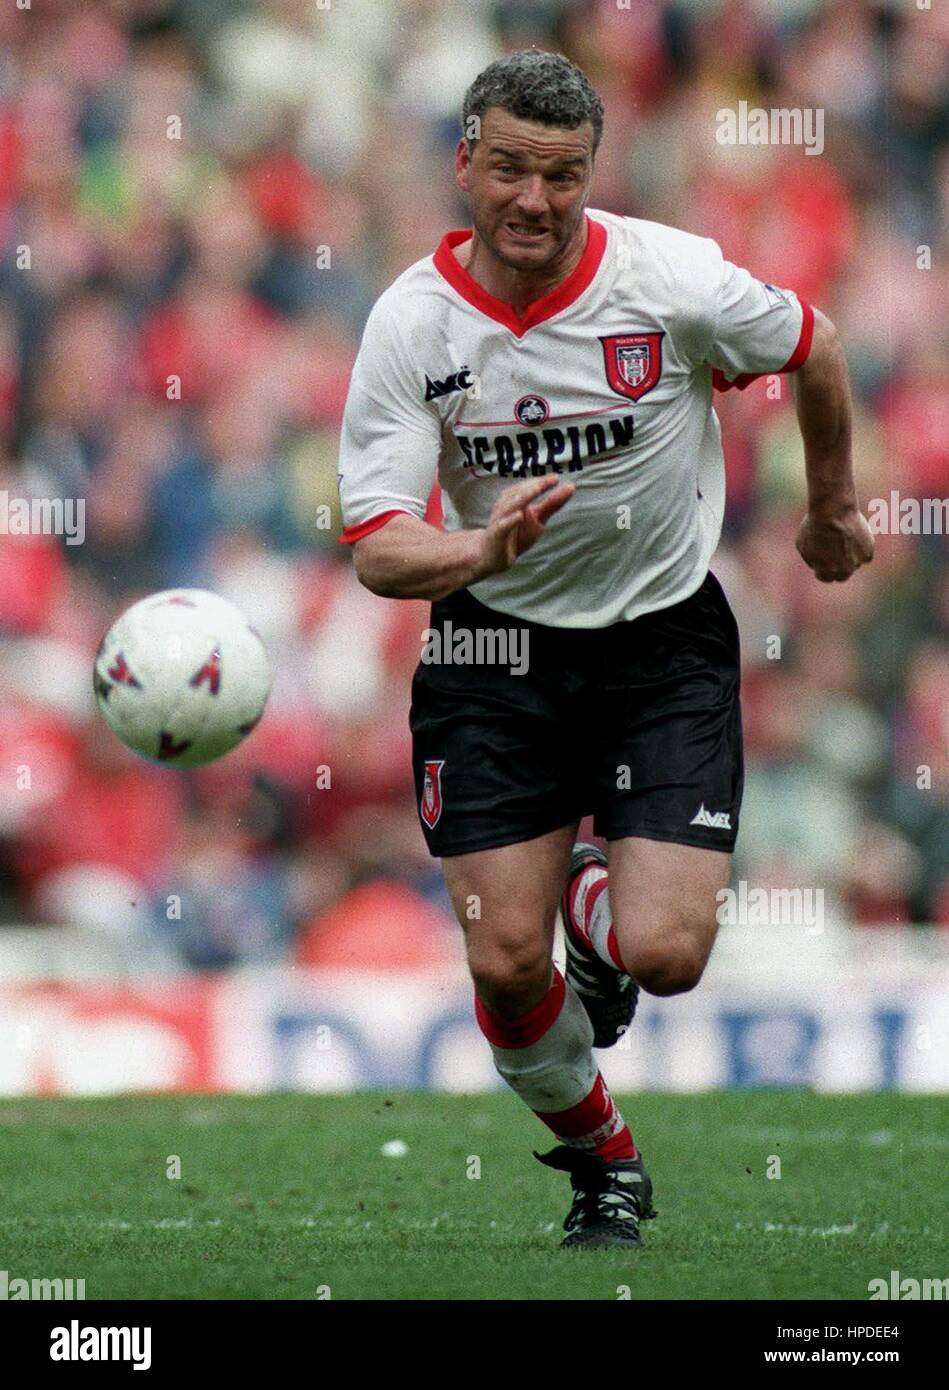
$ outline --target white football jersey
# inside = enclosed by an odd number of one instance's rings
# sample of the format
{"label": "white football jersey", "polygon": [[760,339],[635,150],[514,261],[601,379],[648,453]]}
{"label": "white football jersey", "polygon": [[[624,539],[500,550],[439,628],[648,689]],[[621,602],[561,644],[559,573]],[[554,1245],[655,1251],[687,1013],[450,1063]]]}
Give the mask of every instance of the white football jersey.
{"label": "white football jersey", "polygon": [[512,306],[490,295],[462,268],[452,250],[472,232],[450,231],[435,253],[411,266],[381,295],[369,316],[345,406],[338,466],[345,541],[354,542],[402,511],[423,519],[436,477],[441,487],[446,531],[484,527],[500,492],[514,480],[555,472],[576,485],[575,495],[548,521],[543,537],[508,570],[470,586],[478,600],[505,614],[561,628],[597,628],[672,605],[690,596],[702,584],[720,535],[725,499],[724,461],[711,392],[798,367],[810,351],[814,312],[791,292],[763,283],[726,261],[716,242],[655,223],[588,209],[588,238],[582,258],[569,278],[518,316]]}

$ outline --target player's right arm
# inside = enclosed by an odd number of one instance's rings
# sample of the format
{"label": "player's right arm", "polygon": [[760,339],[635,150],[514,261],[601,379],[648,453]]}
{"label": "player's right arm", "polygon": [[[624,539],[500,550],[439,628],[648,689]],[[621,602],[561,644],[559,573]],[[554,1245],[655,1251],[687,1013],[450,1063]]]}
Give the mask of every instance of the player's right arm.
{"label": "player's right arm", "polygon": [[487,527],[446,533],[424,521],[428,500],[435,482],[442,443],[442,423],[434,407],[425,400],[425,371],[412,369],[416,342],[425,348],[425,326],[412,328],[413,317],[394,291],[388,291],[370,314],[348,392],[340,439],[339,478],[344,527],[341,540],[353,545],[356,571],[361,582],[373,592],[386,597],[437,599],[508,567],[541,536],[547,519],[569,499],[575,487],[549,476],[508,485],[495,503]]}
{"label": "player's right arm", "polygon": [[562,507],[575,490],[573,484],[559,483],[555,475],[512,484],[497,500],[486,528],[446,533],[407,513],[394,514],[383,526],[353,543],[355,568],[361,583],[373,592],[385,597],[438,599],[511,566],[520,554],[534,544],[542,533],[547,518]]}

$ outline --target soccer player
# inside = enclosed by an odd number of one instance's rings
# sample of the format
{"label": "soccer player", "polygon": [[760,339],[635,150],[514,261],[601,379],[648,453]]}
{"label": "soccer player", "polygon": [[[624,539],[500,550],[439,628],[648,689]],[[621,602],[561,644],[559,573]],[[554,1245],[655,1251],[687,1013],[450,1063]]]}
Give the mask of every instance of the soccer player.
{"label": "soccer player", "polygon": [[[506,56],[481,72],[466,94],[454,176],[470,201],[473,230],[449,231],[433,254],[410,267],[380,296],[367,322],[348,397],[341,439],[340,488],[345,530],[360,581],[377,595],[433,600],[428,650],[413,679],[411,723],[420,818],[430,852],[439,857],[466,943],[478,1018],[501,1076],[560,1141],[541,1161],[570,1175],[574,1191],[564,1246],[640,1245],[640,1220],[653,1215],[651,1179],[599,1071],[593,1048],[614,1044],[632,1019],[640,988],[663,997],[694,988],[701,976],[716,934],[716,893],[728,884],[743,781],[737,626],[710,567],[724,515],[724,466],[712,389],[742,388],[762,373],[792,372],[806,462],[808,509],[797,538],[798,551],[820,581],[844,580],[872,557],[872,534],[858,507],[850,459],[850,402],[844,358],[831,321],[796,297],[727,262],[715,242],[668,227],[586,207],[604,110],[584,74],[562,56],[531,50]],[[610,852],[575,842],[580,820],[590,813]],[[565,977],[551,963],[558,905],[567,941]],[[426,506],[437,477],[443,496],[445,530],[426,523]]]}

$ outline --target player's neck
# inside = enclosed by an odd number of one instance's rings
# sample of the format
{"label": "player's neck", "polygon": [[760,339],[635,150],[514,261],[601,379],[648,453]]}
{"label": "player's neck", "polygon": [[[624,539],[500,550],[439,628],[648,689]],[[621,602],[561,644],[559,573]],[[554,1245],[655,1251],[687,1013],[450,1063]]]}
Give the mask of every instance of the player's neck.
{"label": "player's neck", "polygon": [[553,265],[536,272],[525,272],[514,269],[501,262],[474,231],[471,238],[456,247],[454,253],[462,266],[476,283],[494,297],[512,306],[518,315],[522,316],[530,305],[562,284],[575,270],[585,251],[588,234],[588,225],[585,216],[578,230],[578,235],[565,249],[564,255]]}

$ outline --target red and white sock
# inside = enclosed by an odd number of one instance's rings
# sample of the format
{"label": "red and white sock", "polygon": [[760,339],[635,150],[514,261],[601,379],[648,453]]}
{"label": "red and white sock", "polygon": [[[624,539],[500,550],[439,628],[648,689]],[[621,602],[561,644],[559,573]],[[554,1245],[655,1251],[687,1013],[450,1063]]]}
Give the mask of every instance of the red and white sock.
{"label": "red and white sock", "polygon": [[562,1143],[611,1160],[637,1157],[637,1151],[632,1136],[603,1081],[592,1052],[593,1029],[580,1000],[555,967],[553,983],[547,995],[528,1012],[511,1021],[492,1012],[476,996],[476,1013],[479,1025],[491,1046],[497,1071]]}
{"label": "red and white sock", "polygon": [[624,966],[613,926],[609,902],[608,871],[603,865],[592,864],[574,879],[570,888],[570,904],[572,921],[577,935],[600,959],[623,973],[628,973]]}

